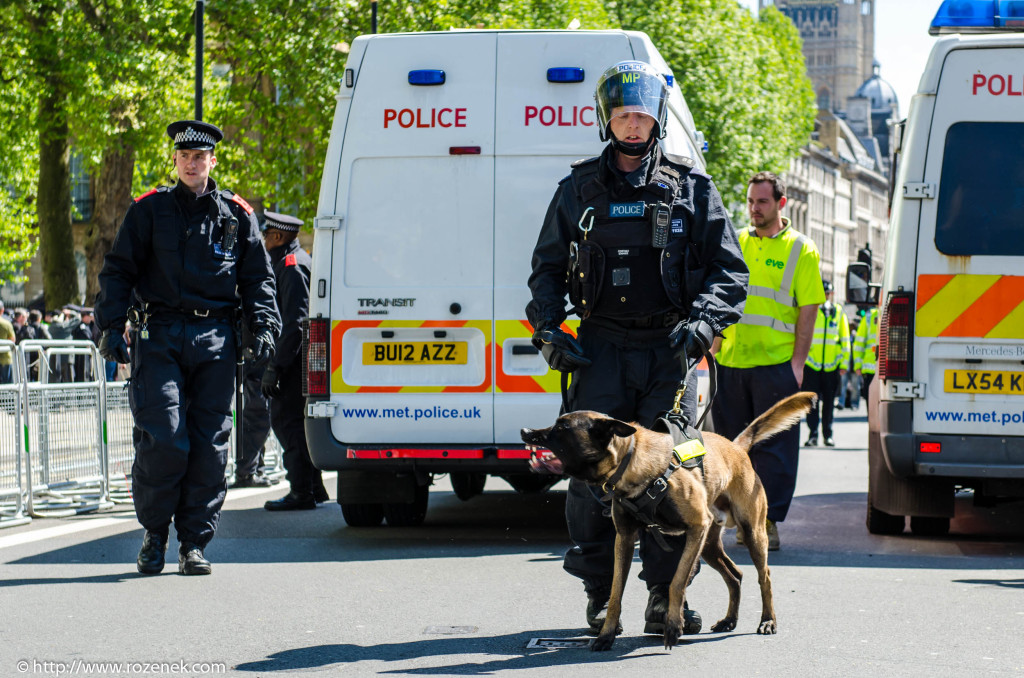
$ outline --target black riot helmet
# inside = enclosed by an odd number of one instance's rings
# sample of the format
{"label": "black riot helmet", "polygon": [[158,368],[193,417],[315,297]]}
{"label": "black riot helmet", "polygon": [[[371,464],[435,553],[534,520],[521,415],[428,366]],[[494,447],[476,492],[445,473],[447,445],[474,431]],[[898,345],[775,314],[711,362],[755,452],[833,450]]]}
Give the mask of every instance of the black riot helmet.
{"label": "black riot helmet", "polygon": [[[624,61],[616,64],[604,72],[598,80],[595,95],[600,138],[603,142],[611,139],[618,149],[633,155],[639,148],[618,148],[623,146],[632,147],[636,144],[624,144],[613,138],[609,125],[613,117],[624,113],[637,112],[645,114],[654,119],[657,126],[652,136],[663,139],[667,131],[665,123],[667,114],[669,90],[666,79],[649,64],[639,61]],[[647,148],[649,140],[643,144]]]}

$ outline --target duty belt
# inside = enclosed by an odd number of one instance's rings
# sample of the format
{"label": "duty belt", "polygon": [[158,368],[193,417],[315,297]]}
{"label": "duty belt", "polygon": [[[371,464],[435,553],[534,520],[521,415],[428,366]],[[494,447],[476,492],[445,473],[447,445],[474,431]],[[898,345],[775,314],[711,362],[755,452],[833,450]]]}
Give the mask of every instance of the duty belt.
{"label": "duty belt", "polygon": [[186,309],[150,304],[146,304],[143,309],[129,309],[129,320],[132,320],[130,312],[135,311],[140,315],[140,319],[144,322],[168,316],[178,316],[187,319],[226,319],[230,320],[234,318],[235,308],[230,307],[215,309]]}

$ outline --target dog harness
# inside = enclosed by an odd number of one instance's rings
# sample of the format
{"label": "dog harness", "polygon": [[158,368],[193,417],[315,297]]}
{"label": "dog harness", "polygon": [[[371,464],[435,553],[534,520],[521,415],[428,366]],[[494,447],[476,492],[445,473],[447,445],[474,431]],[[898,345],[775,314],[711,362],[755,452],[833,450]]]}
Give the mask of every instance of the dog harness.
{"label": "dog harness", "polygon": [[668,553],[672,551],[664,537],[664,531],[674,529],[658,518],[658,510],[667,493],[669,477],[680,468],[699,468],[702,478],[704,474],[703,459],[706,452],[700,432],[689,424],[685,418],[671,414],[657,420],[652,430],[671,435],[673,439],[673,459],[666,470],[658,477],[639,495],[634,500],[614,495],[615,484],[621,478],[629,464],[635,448],[635,442],[631,440],[631,447],[610,479],[601,485],[606,494],[602,498],[603,502],[614,498],[634,519],[643,524],[659,546]]}

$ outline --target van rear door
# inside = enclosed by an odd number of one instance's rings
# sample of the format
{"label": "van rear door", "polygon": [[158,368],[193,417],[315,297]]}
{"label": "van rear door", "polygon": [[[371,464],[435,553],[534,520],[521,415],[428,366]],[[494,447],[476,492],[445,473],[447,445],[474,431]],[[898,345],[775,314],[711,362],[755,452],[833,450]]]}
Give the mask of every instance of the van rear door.
{"label": "van rear door", "polygon": [[349,178],[336,188],[343,221],[334,241],[335,275],[332,279],[331,391],[339,407],[331,425],[336,439],[350,443],[407,443],[484,444],[493,442],[492,348],[492,283],[494,188],[494,81],[496,33],[457,33],[381,36],[367,42],[355,85],[342,154],[340,176]]}
{"label": "van rear door", "polygon": [[1024,435],[1024,229],[1024,70],[1023,46],[994,49],[953,49],[942,66],[932,122],[923,183],[938,188],[937,196],[922,201],[917,258],[913,353],[914,380],[925,384],[924,400],[915,400],[913,419],[915,432],[939,434]]}
{"label": "van rear door", "polygon": [[[622,32],[553,33],[521,32],[499,34],[497,46],[497,78],[501,85],[496,94],[495,181],[500,188],[495,203],[495,248],[494,267],[496,383],[495,388],[495,436],[497,443],[520,443],[520,428],[548,426],[558,413],[559,373],[552,371],[530,343],[533,329],[525,319],[525,307],[531,298],[526,283],[531,271],[531,256],[549,203],[559,181],[569,173],[572,161],[601,154],[604,144],[600,141],[593,95],[598,77],[615,62],[633,58],[628,35]],[[570,72],[549,69],[582,69],[582,81],[556,81]],[[578,323],[574,321],[565,328],[573,330]]]}

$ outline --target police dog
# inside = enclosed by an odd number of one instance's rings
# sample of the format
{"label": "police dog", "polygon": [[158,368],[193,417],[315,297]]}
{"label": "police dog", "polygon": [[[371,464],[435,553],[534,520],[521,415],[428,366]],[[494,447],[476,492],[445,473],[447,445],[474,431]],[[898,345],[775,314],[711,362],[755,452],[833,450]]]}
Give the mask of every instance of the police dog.
{"label": "police dog", "polygon": [[[702,474],[698,468],[679,468],[669,477],[667,493],[656,514],[666,534],[688,534],[677,571],[670,585],[669,606],[665,622],[664,643],[667,650],[675,646],[682,629],[682,613],[686,587],[699,557],[723,576],[729,592],[727,615],[712,627],[713,632],[732,631],[736,626],[741,588],[742,573],[722,548],[722,528],[736,526],[742,534],[757,572],[763,604],[758,634],[776,634],[776,623],[767,557],[768,543],[766,528],[767,502],[765,492],[747,454],[752,446],[793,426],[811,408],[816,396],[810,392],[800,392],[782,400],[756,419],[733,442],[711,432],[703,433],[705,451]],[[521,429],[521,439],[529,445],[549,449],[556,459],[545,463],[552,470],[559,468],[571,477],[613,492],[612,515],[616,531],[613,583],[606,619],[590,649],[607,650],[612,647],[621,612],[621,601],[641,524],[621,505],[619,498],[635,499],[666,471],[673,459],[673,439],[669,434],[659,433],[591,411],[577,411],[561,415],[552,427],[538,430]]]}

